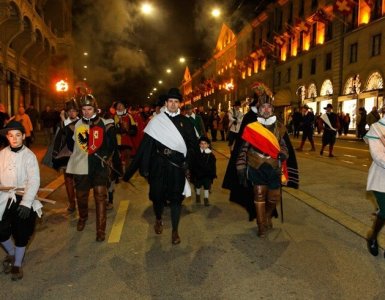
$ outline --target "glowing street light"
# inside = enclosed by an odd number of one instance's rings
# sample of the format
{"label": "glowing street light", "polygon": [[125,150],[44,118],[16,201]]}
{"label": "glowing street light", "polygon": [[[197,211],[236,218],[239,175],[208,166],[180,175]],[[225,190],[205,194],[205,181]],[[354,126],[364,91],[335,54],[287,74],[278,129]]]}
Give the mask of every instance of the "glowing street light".
{"label": "glowing street light", "polygon": [[219,8],[214,8],[213,10],[212,8],[211,14],[213,17],[218,18],[221,14],[221,12]]}
{"label": "glowing street light", "polygon": [[89,67],[86,65],[84,65],[83,68],[86,69]]}
{"label": "glowing street light", "polygon": [[153,6],[152,5],[148,3],[144,3],[143,5],[142,3],[141,9],[142,13],[146,15],[147,15],[151,14],[153,10]]}
{"label": "glowing street light", "polygon": [[83,54],[84,56],[88,56],[88,52],[84,52]]}
{"label": "glowing street light", "polygon": [[169,68],[167,68],[166,71],[166,73],[171,74],[172,70]]}
{"label": "glowing street light", "polygon": [[187,60],[183,57],[180,57],[179,60],[180,63],[185,63],[186,61]]}
{"label": "glowing street light", "polygon": [[69,88],[69,86],[67,82],[63,80],[61,80],[56,83],[56,91],[59,92],[67,92]]}
{"label": "glowing street light", "polygon": [[153,91],[156,91],[158,89],[155,87],[154,86]]}
{"label": "glowing street light", "polygon": [[158,83],[161,84],[164,82],[161,80],[159,80]]}

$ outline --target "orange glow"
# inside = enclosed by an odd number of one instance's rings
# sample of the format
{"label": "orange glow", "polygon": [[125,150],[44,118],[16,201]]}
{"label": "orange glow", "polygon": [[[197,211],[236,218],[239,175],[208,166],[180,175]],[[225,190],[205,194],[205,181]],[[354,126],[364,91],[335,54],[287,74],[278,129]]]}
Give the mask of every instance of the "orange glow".
{"label": "orange glow", "polygon": [[247,72],[249,77],[250,75],[251,77],[252,72],[252,68],[250,67],[249,66]]}
{"label": "orange glow", "polygon": [[265,70],[266,68],[266,57],[261,63],[261,70]]}
{"label": "orange glow", "polygon": [[246,72],[244,71],[242,71],[242,76],[241,74],[242,79],[245,79],[246,77]]}
{"label": "orange glow", "polygon": [[56,86],[56,91],[59,92],[67,92],[69,88],[69,86],[67,82],[63,80],[61,80],[57,82],[55,86]]}
{"label": "orange glow", "polygon": [[286,61],[287,55],[287,47],[286,45],[282,47],[281,50],[281,61]]}
{"label": "orange glow", "polygon": [[258,62],[256,59],[253,63],[254,67],[254,73],[258,73]]}
{"label": "orange glow", "polygon": [[297,54],[297,49],[298,45],[297,38],[293,38],[295,39],[292,39],[292,45],[291,52],[291,56],[295,57]]}
{"label": "orange glow", "polygon": [[316,43],[319,44],[323,44],[325,39],[325,24],[320,22],[317,25],[317,32]]}
{"label": "orange glow", "polygon": [[367,4],[365,1],[360,1],[359,12],[358,25],[364,24],[368,24],[370,19],[370,15],[371,9]]}
{"label": "orange glow", "polygon": [[307,51],[308,49],[309,51],[310,45],[310,34],[304,34],[303,39],[303,50]]}

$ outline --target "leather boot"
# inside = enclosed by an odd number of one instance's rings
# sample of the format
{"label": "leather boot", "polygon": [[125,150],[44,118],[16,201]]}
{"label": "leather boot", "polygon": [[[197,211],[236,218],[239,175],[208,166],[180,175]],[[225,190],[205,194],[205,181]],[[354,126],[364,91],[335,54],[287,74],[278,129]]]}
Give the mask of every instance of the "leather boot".
{"label": "leather boot", "polygon": [[303,148],[305,141],[301,141],[301,143],[299,147],[297,148],[295,149],[300,152],[301,151],[303,151]]}
{"label": "leather boot", "polygon": [[76,208],[76,203],[75,199],[76,199],[74,182],[73,175],[71,174],[64,173],[64,177],[66,190],[69,204],[67,208],[67,211],[71,213],[75,212]]}
{"label": "leather boot", "polygon": [[198,194],[200,195],[196,194],[196,203],[198,204],[202,203],[201,202],[200,194]]}
{"label": "leather boot", "polygon": [[373,224],[373,228],[371,236],[367,239],[367,244],[368,250],[373,256],[377,256],[378,254],[378,245],[377,238],[378,234],[384,225],[385,223],[385,219],[383,219],[378,216],[377,215],[376,219]]}
{"label": "leather boot", "polygon": [[311,145],[312,147],[310,151],[316,151],[315,144],[314,145],[314,140],[311,140]]}
{"label": "leather boot", "polygon": [[206,206],[210,206],[209,199],[208,198],[204,198],[204,205]]}
{"label": "leather boot", "polygon": [[329,157],[334,157],[333,152],[333,145],[329,145]]}
{"label": "leather boot", "polygon": [[105,240],[106,218],[106,208],[107,194],[107,190],[106,186],[97,186],[95,187],[94,188],[94,195],[96,211],[96,230],[97,232],[96,237],[96,241],[101,242]]}
{"label": "leather boot", "polygon": [[79,231],[83,231],[87,220],[88,218],[88,202],[89,190],[76,190],[76,196],[78,204],[78,208],[79,218],[77,226],[77,230]]}
{"label": "leather boot", "polygon": [[272,222],[272,218],[274,210],[275,211],[277,203],[279,203],[280,199],[281,193],[280,189],[275,189],[273,190],[269,190],[267,194],[266,209],[267,224],[267,228],[270,229],[273,227]]}
{"label": "leather boot", "polygon": [[266,231],[266,202],[267,186],[261,185],[257,185],[255,186],[254,187],[254,200],[256,212],[256,217],[258,229],[258,236],[262,238],[265,237]]}

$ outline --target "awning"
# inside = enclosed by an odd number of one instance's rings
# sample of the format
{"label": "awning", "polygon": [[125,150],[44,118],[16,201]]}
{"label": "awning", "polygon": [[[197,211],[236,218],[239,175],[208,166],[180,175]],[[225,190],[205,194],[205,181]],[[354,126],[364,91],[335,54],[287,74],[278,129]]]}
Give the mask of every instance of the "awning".
{"label": "awning", "polygon": [[279,90],[274,96],[274,100],[273,105],[278,107],[279,106],[289,106],[291,105],[291,101],[293,98],[291,91],[288,89],[281,89],[283,90]]}

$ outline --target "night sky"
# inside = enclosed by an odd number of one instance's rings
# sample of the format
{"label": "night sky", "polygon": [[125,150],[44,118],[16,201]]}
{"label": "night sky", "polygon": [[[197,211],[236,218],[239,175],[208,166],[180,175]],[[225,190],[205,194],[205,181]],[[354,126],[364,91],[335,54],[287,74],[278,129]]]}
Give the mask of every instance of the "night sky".
{"label": "night sky", "polygon": [[[79,79],[87,76],[87,81],[96,97],[105,105],[119,99],[134,104],[141,104],[154,102],[159,94],[166,91],[171,87],[180,85],[183,78],[185,65],[180,64],[178,60],[180,56],[184,56],[190,61],[186,64],[193,70],[206,59],[211,57],[223,21],[240,28],[245,21],[253,17],[262,4],[270,1],[262,1],[232,0],[220,1],[220,6],[224,13],[222,19],[214,19],[210,14],[211,9],[215,6],[215,1],[205,0],[164,0],[151,2],[155,9],[153,14],[146,16],[140,13],[139,8],[142,2],[123,0],[83,0],[73,2],[73,34],[75,42],[75,73]],[[153,87],[158,87],[158,92],[150,100],[146,98]],[[173,71],[172,76],[165,73],[166,67],[170,67]],[[163,85],[158,85],[159,78],[163,80]],[[82,55],[84,51],[90,54],[86,57]],[[88,65],[87,69],[83,69],[83,65]]]}

